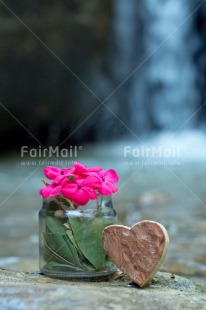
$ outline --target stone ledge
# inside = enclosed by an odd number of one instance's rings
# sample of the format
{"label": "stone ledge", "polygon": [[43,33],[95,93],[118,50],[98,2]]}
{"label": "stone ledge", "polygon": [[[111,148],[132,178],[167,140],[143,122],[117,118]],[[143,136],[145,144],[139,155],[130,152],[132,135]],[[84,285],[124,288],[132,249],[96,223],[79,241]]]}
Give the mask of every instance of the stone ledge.
{"label": "stone ledge", "polygon": [[70,281],[50,278],[42,275],[10,271],[0,269],[0,302],[2,310],[26,310],[47,309],[51,310],[56,309],[114,309],[122,310],[129,309],[153,310],[160,309],[196,309],[206,309],[206,286],[191,281],[179,276],[175,276],[172,280],[169,273],[158,272],[149,287],[145,289],[141,289],[132,283],[128,278],[124,277],[108,282],[90,282]]}

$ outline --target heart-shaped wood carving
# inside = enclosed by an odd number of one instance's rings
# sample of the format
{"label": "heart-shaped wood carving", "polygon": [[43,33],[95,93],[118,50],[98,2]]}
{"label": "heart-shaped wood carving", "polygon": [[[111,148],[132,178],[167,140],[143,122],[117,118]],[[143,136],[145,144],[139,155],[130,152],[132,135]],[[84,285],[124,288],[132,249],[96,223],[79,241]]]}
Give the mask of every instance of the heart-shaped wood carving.
{"label": "heart-shaped wood carving", "polygon": [[102,238],[105,251],[118,268],[122,271],[141,287],[146,287],[150,282],[158,270],[164,259],[166,254],[169,242],[169,238],[166,229],[159,223],[151,221],[141,221],[130,228],[122,225],[112,225],[105,228],[103,232],[103,238]]}

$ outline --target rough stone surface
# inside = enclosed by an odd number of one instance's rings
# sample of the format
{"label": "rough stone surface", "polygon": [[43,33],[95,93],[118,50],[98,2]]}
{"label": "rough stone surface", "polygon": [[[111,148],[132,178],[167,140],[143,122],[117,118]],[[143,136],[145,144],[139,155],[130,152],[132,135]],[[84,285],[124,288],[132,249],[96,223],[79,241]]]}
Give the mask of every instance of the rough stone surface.
{"label": "rough stone surface", "polygon": [[0,269],[0,304],[2,310],[13,310],[60,309],[136,309],[148,310],[163,309],[206,309],[206,287],[200,284],[195,283],[179,276],[172,280],[169,273],[164,273],[158,272],[150,286],[144,289],[140,289],[127,278],[123,277],[113,279],[109,282],[86,282],[68,281],[49,278],[42,275],[36,274],[8,271]]}
{"label": "rough stone surface", "polygon": [[167,232],[161,224],[151,221],[141,221],[130,228],[122,225],[113,225],[105,228],[103,235],[103,242],[105,250],[114,263],[137,284],[141,287],[147,286],[155,274],[157,272],[165,257],[167,250],[169,239]]}

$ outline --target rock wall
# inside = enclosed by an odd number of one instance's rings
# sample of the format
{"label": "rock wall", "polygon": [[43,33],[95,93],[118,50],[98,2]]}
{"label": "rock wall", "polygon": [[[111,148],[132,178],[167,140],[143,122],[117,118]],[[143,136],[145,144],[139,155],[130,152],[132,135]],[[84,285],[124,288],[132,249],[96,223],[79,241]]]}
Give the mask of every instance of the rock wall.
{"label": "rock wall", "polygon": [[[0,120],[1,126],[0,133],[2,137],[2,145],[13,145],[26,142],[32,145],[35,141],[21,126],[18,121],[43,143],[55,145],[61,141],[79,125],[100,102],[92,93],[93,90],[97,96],[101,96],[97,81],[103,74],[103,64],[107,38],[111,23],[111,6],[109,0],[98,0],[46,1],[33,0],[16,3],[10,0],[6,2],[9,9],[0,4],[0,39],[2,43],[0,49],[0,102],[4,106],[0,106]],[[82,132],[77,132],[71,137],[75,140],[92,137],[89,133],[94,121],[92,118],[89,122],[85,122]],[[83,85],[85,82],[92,91],[91,92]],[[96,113],[95,120],[100,113],[100,108]],[[7,108],[13,116],[9,115]],[[78,76],[79,80],[74,76]]]}
{"label": "rock wall", "polygon": [[199,113],[199,117],[201,121],[206,122],[206,25],[205,21],[206,19],[206,5],[204,4],[201,9],[197,11],[194,17],[194,19],[197,29],[199,36],[199,48],[196,53],[195,56],[195,61],[198,71],[197,85],[199,93],[201,94],[201,104],[202,108],[200,112]]}
{"label": "rock wall", "polygon": [[[115,137],[121,137],[125,134],[134,136],[152,130],[177,130],[181,128],[194,127],[206,119],[205,93],[206,49],[205,29],[206,3],[196,10],[201,0],[144,0],[136,1],[112,0],[92,0],[48,1],[32,0],[19,3],[7,0],[8,9],[0,3],[0,82],[0,129],[1,141],[0,150],[26,144],[32,146],[39,144],[33,137],[45,145],[58,145],[67,138],[63,146],[84,141],[93,141]],[[100,105],[104,99],[107,106]]]}

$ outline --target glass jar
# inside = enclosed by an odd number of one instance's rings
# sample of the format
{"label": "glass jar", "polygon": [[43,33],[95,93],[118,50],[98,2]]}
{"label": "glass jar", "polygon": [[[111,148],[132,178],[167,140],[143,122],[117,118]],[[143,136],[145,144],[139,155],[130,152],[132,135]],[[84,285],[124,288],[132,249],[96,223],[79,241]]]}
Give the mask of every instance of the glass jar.
{"label": "glass jar", "polygon": [[112,196],[99,196],[97,200],[90,200],[87,205],[75,207],[66,199],[60,196],[44,199],[42,208],[39,213],[39,232],[40,240],[39,245],[40,267],[40,271],[47,276],[62,278],[106,278],[116,271],[116,267],[109,259],[104,250],[102,242],[102,233],[105,227],[116,223],[116,212],[112,206]]}

